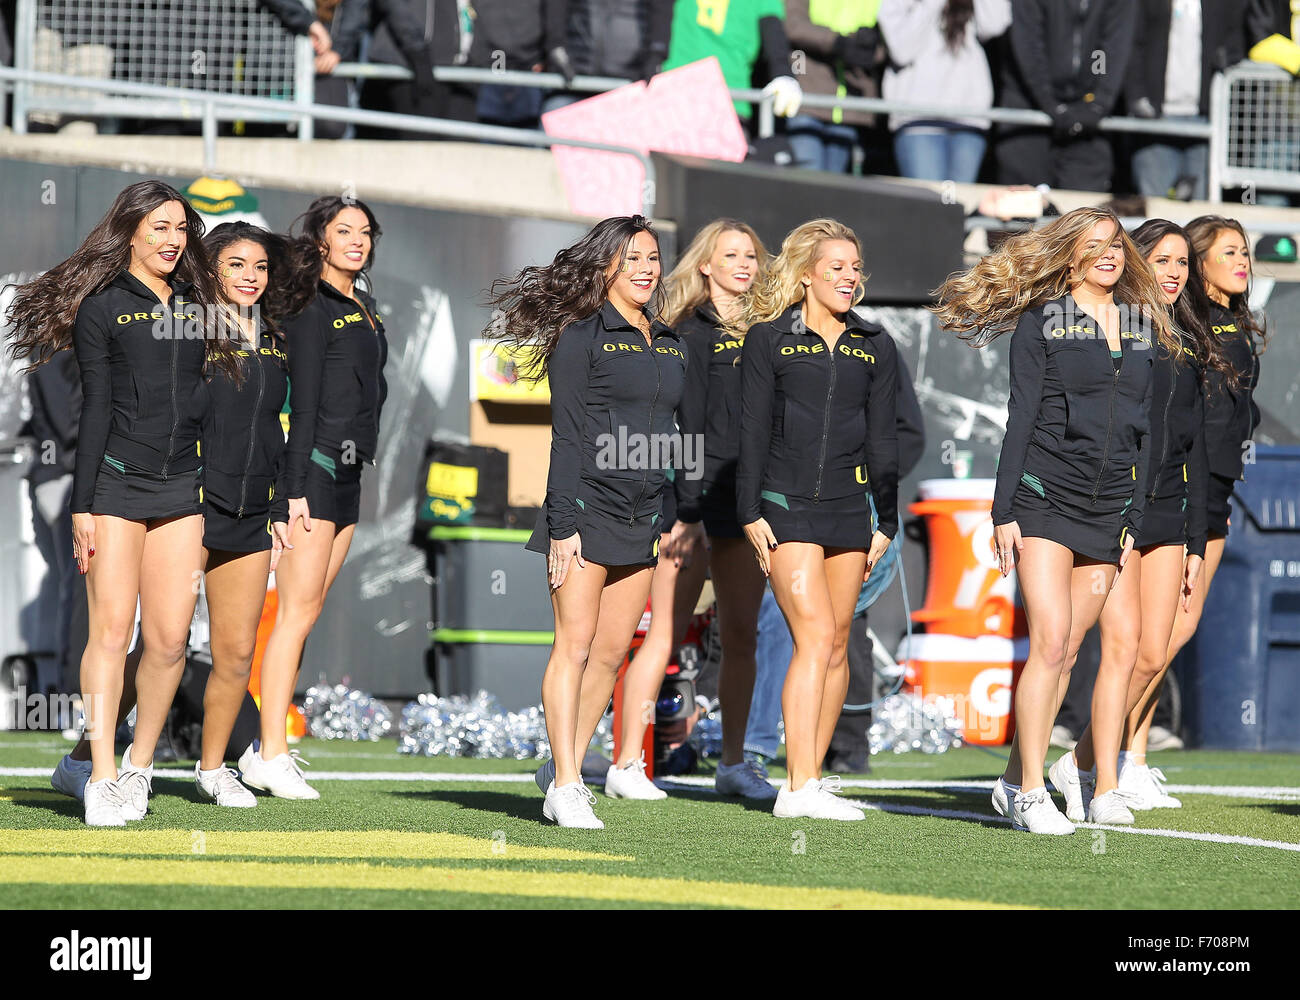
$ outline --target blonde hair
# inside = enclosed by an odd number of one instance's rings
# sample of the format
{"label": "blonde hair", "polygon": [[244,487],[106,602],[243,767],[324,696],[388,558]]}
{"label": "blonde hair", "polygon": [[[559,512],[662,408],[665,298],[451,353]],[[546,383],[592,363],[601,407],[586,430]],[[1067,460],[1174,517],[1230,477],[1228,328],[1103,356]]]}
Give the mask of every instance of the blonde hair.
{"label": "blonde hair", "polygon": [[754,282],[760,281],[770,256],[755,230],[744,222],[728,218],[721,218],[704,225],[696,235],[664,282],[666,300],[662,316],[665,323],[674,327],[697,307],[710,300],[708,277],[699,269],[710,260],[716,249],[719,238],[725,233],[735,231],[748,236],[753,243],[757,258],[757,270],[754,276]]}
{"label": "blonde hair", "polygon": [[[771,322],[805,297],[805,290],[801,279],[814,266],[823,243],[831,241],[847,241],[853,244],[857,253],[861,255],[861,243],[851,229],[836,220],[825,218],[809,221],[795,228],[783,240],[780,252],[762,277],[744,297],[740,322],[728,326],[729,332],[740,333],[757,323]],[[852,304],[856,305],[864,295],[865,273],[855,289]]]}
{"label": "blonde hair", "polygon": [[[1071,211],[1040,229],[1015,234],[969,269],[951,276],[934,292],[938,304],[929,307],[944,328],[956,331],[958,336],[978,349],[1015,328],[1021,314],[1046,302],[1063,296],[1070,291],[1073,259],[1079,245],[1098,222],[1112,222],[1125,254],[1124,269],[1113,291],[1115,301],[1135,307],[1153,324],[1159,342],[1172,354],[1181,358],[1180,343],[1172,328],[1168,308],[1151,266],[1110,209],[1086,207]],[[1109,248],[1104,244],[1085,254],[1078,267],[1084,274]]]}

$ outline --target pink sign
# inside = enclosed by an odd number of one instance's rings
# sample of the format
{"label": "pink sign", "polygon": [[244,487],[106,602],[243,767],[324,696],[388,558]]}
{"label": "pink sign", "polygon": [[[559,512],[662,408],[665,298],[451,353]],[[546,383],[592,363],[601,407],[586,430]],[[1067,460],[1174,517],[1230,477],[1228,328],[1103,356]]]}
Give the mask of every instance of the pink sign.
{"label": "pink sign", "polygon": [[[618,144],[646,152],[650,150],[738,162],[744,159],[747,143],[716,59],[712,57],[655,76],[648,85],[639,81],[544,114],[541,120],[547,135]],[[644,170],[639,160],[624,154],[555,145],[552,150],[573,212],[600,218],[640,213],[643,202]]]}

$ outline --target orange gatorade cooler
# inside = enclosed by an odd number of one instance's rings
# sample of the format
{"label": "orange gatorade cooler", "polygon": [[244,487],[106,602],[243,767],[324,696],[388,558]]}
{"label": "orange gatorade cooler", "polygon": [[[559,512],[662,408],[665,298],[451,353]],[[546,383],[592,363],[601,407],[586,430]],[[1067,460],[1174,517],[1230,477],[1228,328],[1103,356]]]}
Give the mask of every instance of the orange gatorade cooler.
{"label": "orange gatorade cooler", "polygon": [[990,514],[995,485],[994,479],[933,479],[919,483],[920,501],[909,506],[910,513],[925,516],[930,548],[928,582],[924,607],[913,613],[912,620],[945,635],[973,637],[991,635],[1009,638],[1028,634],[1014,571],[1004,578],[999,571],[993,551],[993,527]]}
{"label": "orange gatorade cooler", "polygon": [[1013,640],[997,636],[965,637],[929,633],[903,637],[896,659],[907,668],[906,681],[922,699],[943,698],[952,700],[956,716],[963,727],[963,740],[973,744],[996,745],[1008,742],[1014,733],[1013,691],[1028,654],[1028,638]]}

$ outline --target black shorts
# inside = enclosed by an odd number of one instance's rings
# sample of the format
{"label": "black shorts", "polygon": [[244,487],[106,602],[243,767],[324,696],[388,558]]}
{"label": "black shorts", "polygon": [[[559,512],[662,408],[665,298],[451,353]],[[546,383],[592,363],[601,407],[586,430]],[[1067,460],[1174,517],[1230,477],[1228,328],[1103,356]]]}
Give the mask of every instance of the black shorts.
{"label": "black shorts", "polygon": [[1230,498],[1236,481],[1216,474],[1210,474],[1207,493],[1207,516],[1208,536],[1212,538],[1228,536],[1229,531],[1228,521],[1231,511]]}
{"label": "black shorts", "polygon": [[[583,558],[606,567],[653,565],[657,563],[662,518],[660,513],[656,512],[636,518],[629,525],[629,517],[603,513],[587,507],[577,509],[577,525]],[[550,542],[546,508],[544,504],[539,512],[534,529],[525,546],[527,550],[548,555]]]}
{"label": "black shorts", "polygon": [[97,473],[90,513],[115,516],[132,520],[147,521],[202,513],[202,469],[169,474],[166,479],[154,474],[129,471],[109,455],[104,457]]}
{"label": "black shorts", "polygon": [[826,547],[858,549],[865,551],[869,550],[873,529],[868,494],[864,492],[840,498],[814,500],[783,495],[765,490],[761,493],[761,512],[779,543],[798,541],[813,543]]}
{"label": "black shorts", "polygon": [[338,464],[332,472],[313,459],[307,466],[304,495],[307,500],[311,518],[332,521],[338,530],[357,523],[359,516],[361,464]]}
{"label": "black shorts", "polygon": [[672,479],[668,479],[664,484],[661,511],[660,530],[662,534],[670,533],[677,519],[677,501],[674,483]]}
{"label": "black shorts", "polygon": [[1047,496],[1041,496],[1022,480],[1013,496],[1012,513],[1023,537],[1041,537],[1065,546],[1078,555],[1090,559],[1117,564],[1121,550],[1120,539],[1124,510],[1128,503],[1104,498],[1094,506],[1089,496],[1054,486],[1046,487]]}
{"label": "black shorts", "polygon": [[235,513],[209,501],[204,506],[204,527],[203,546],[211,551],[243,553],[267,551],[272,548],[269,508],[258,511],[245,511],[244,517],[237,517]]}
{"label": "black shorts", "polygon": [[701,517],[709,538],[745,538],[744,531],[738,520],[736,506],[736,497],[734,484],[729,485],[716,485],[706,488],[701,497],[700,506]]}
{"label": "black shorts", "polygon": [[1142,548],[1177,544],[1186,545],[1186,495],[1175,495],[1170,497],[1158,498],[1154,501],[1148,500],[1143,516],[1141,530],[1138,537],[1138,545]]}

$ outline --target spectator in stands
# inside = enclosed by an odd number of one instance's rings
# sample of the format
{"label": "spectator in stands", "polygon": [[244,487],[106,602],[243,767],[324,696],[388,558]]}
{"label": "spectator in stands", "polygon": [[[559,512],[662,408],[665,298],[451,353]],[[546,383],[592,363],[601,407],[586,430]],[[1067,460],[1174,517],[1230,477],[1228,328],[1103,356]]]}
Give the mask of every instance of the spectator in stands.
{"label": "spectator in stands", "polygon": [[[877,66],[882,62],[876,12],[881,0],[787,0],[785,28],[793,50],[791,66],[804,92],[832,96],[878,96]],[[788,119],[786,131],[796,166],[843,174],[850,165],[853,149],[858,141],[858,127],[874,125],[874,114],[818,107],[808,109]]]}
{"label": "spectator in stands", "polygon": [[[258,0],[259,5],[274,15],[290,32],[309,36],[315,56],[316,78],[314,88],[314,101],[318,104],[342,107],[349,106],[348,80],[331,75],[341,60],[340,54],[335,51],[328,26],[339,11],[360,0],[316,0],[314,13],[299,0]],[[318,138],[342,138],[349,128],[346,122],[315,120],[313,134]]]}
{"label": "spectator in stands", "polygon": [[[562,51],[568,59],[557,59],[555,68],[570,81],[576,75],[615,77],[629,80],[648,79],[658,72],[667,57],[674,0],[568,0],[560,5],[565,8],[565,41]],[[545,100],[545,110],[552,110],[574,102],[588,95],[557,91]]]}
{"label": "spectator in stands", "polygon": [[999,183],[1039,185],[1089,191],[1109,191],[1114,159],[1108,139],[1098,133],[1101,120],[1113,112],[1122,89],[1130,56],[1137,8],[1133,0],[1012,0],[1013,20],[1007,36],[1009,50],[1003,60],[1001,106],[1040,110],[1052,116],[1052,127],[1006,126],[1000,129],[996,152]]}
{"label": "spectator in stands", "polygon": [[[1246,18],[1246,34],[1250,60],[1278,65],[1294,75],[1300,75],[1300,12],[1290,0],[1250,0]],[[1294,171],[1298,154],[1294,140],[1268,129],[1256,129],[1255,163],[1262,168]],[[1259,204],[1286,206],[1291,202],[1287,195],[1279,192],[1266,192],[1255,196]]]}
{"label": "spectator in stands", "polygon": [[[1142,55],[1130,61],[1125,88],[1125,100],[1130,116],[1205,122],[1208,115],[1210,82],[1214,74],[1244,59],[1246,47],[1246,11],[1250,0],[1140,0],[1133,51]],[[1162,136],[1139,140],[1132,152],[1132,175],[1138,193],[1147,196],[1202,200],[1207,196],[1208,142]]]}
{"label": "spectator in stands", "polygon": [[[756,74],[765,80],[764,95],[774,97],[774,112],[779,118],[797,115],[802,98],[801,87],[790,74],[790,48],[783,23],[784,10],[782,0],[746,0],[739,2],[702,5],[696,0],[676,0],[672,23],[668,58],[662,69],[668,70],[712,56],[717,58],[728,88],[747,88],[753,86]],[[749,102],[735,101],[735,107],[742,121],[748,121],[753,115]],[[757,65],[761,54],[762,66]]]}
{"label": "spectator in stands", "polygon": [[[558,68],[568,63],[564,52],[566,3],[562,0],[474,0],[473,8],[475,16],[468,61],[470,65],[500,71],[543,71],[549,64]],[[541,111],[543,91],[535,87],[494,84],[483,84],[478,88],[477,113],[479,121],[488,124],[535,128]]]}
{"label": "spectator in stands", "polygon": [[[361,82],[360,104],[364,109],[432,117],[448,117],[450,95],[447,87],[437,84],[432,69],[440,54],[443,62],[452,63],[458,52],[460,29],[456,0],[350,0],[341,7],[335,19],[334,45],[343,62],[358,61],[363,34],[371,34],[366,62],[404,67],[413,74],[410,80],[366,79]],[[359,126],[356,132],[359,138],[428,140],[435,137],[425,133]]]}
{"label": "spectator in stands", "polygon": [[[1004,33],[1011,24],[1011,0],[882,0],[878,24],[888,51],[888,65],[884,73],[883,94],[886,99],[949,106],[956,109],[984,109],[993,106],[992,78],[982,44]],[[913,116],[893,113],[890,120],[895,156],[902,176],[935,181],[976,182],[983,159],[989,121],[976,117]]]}

